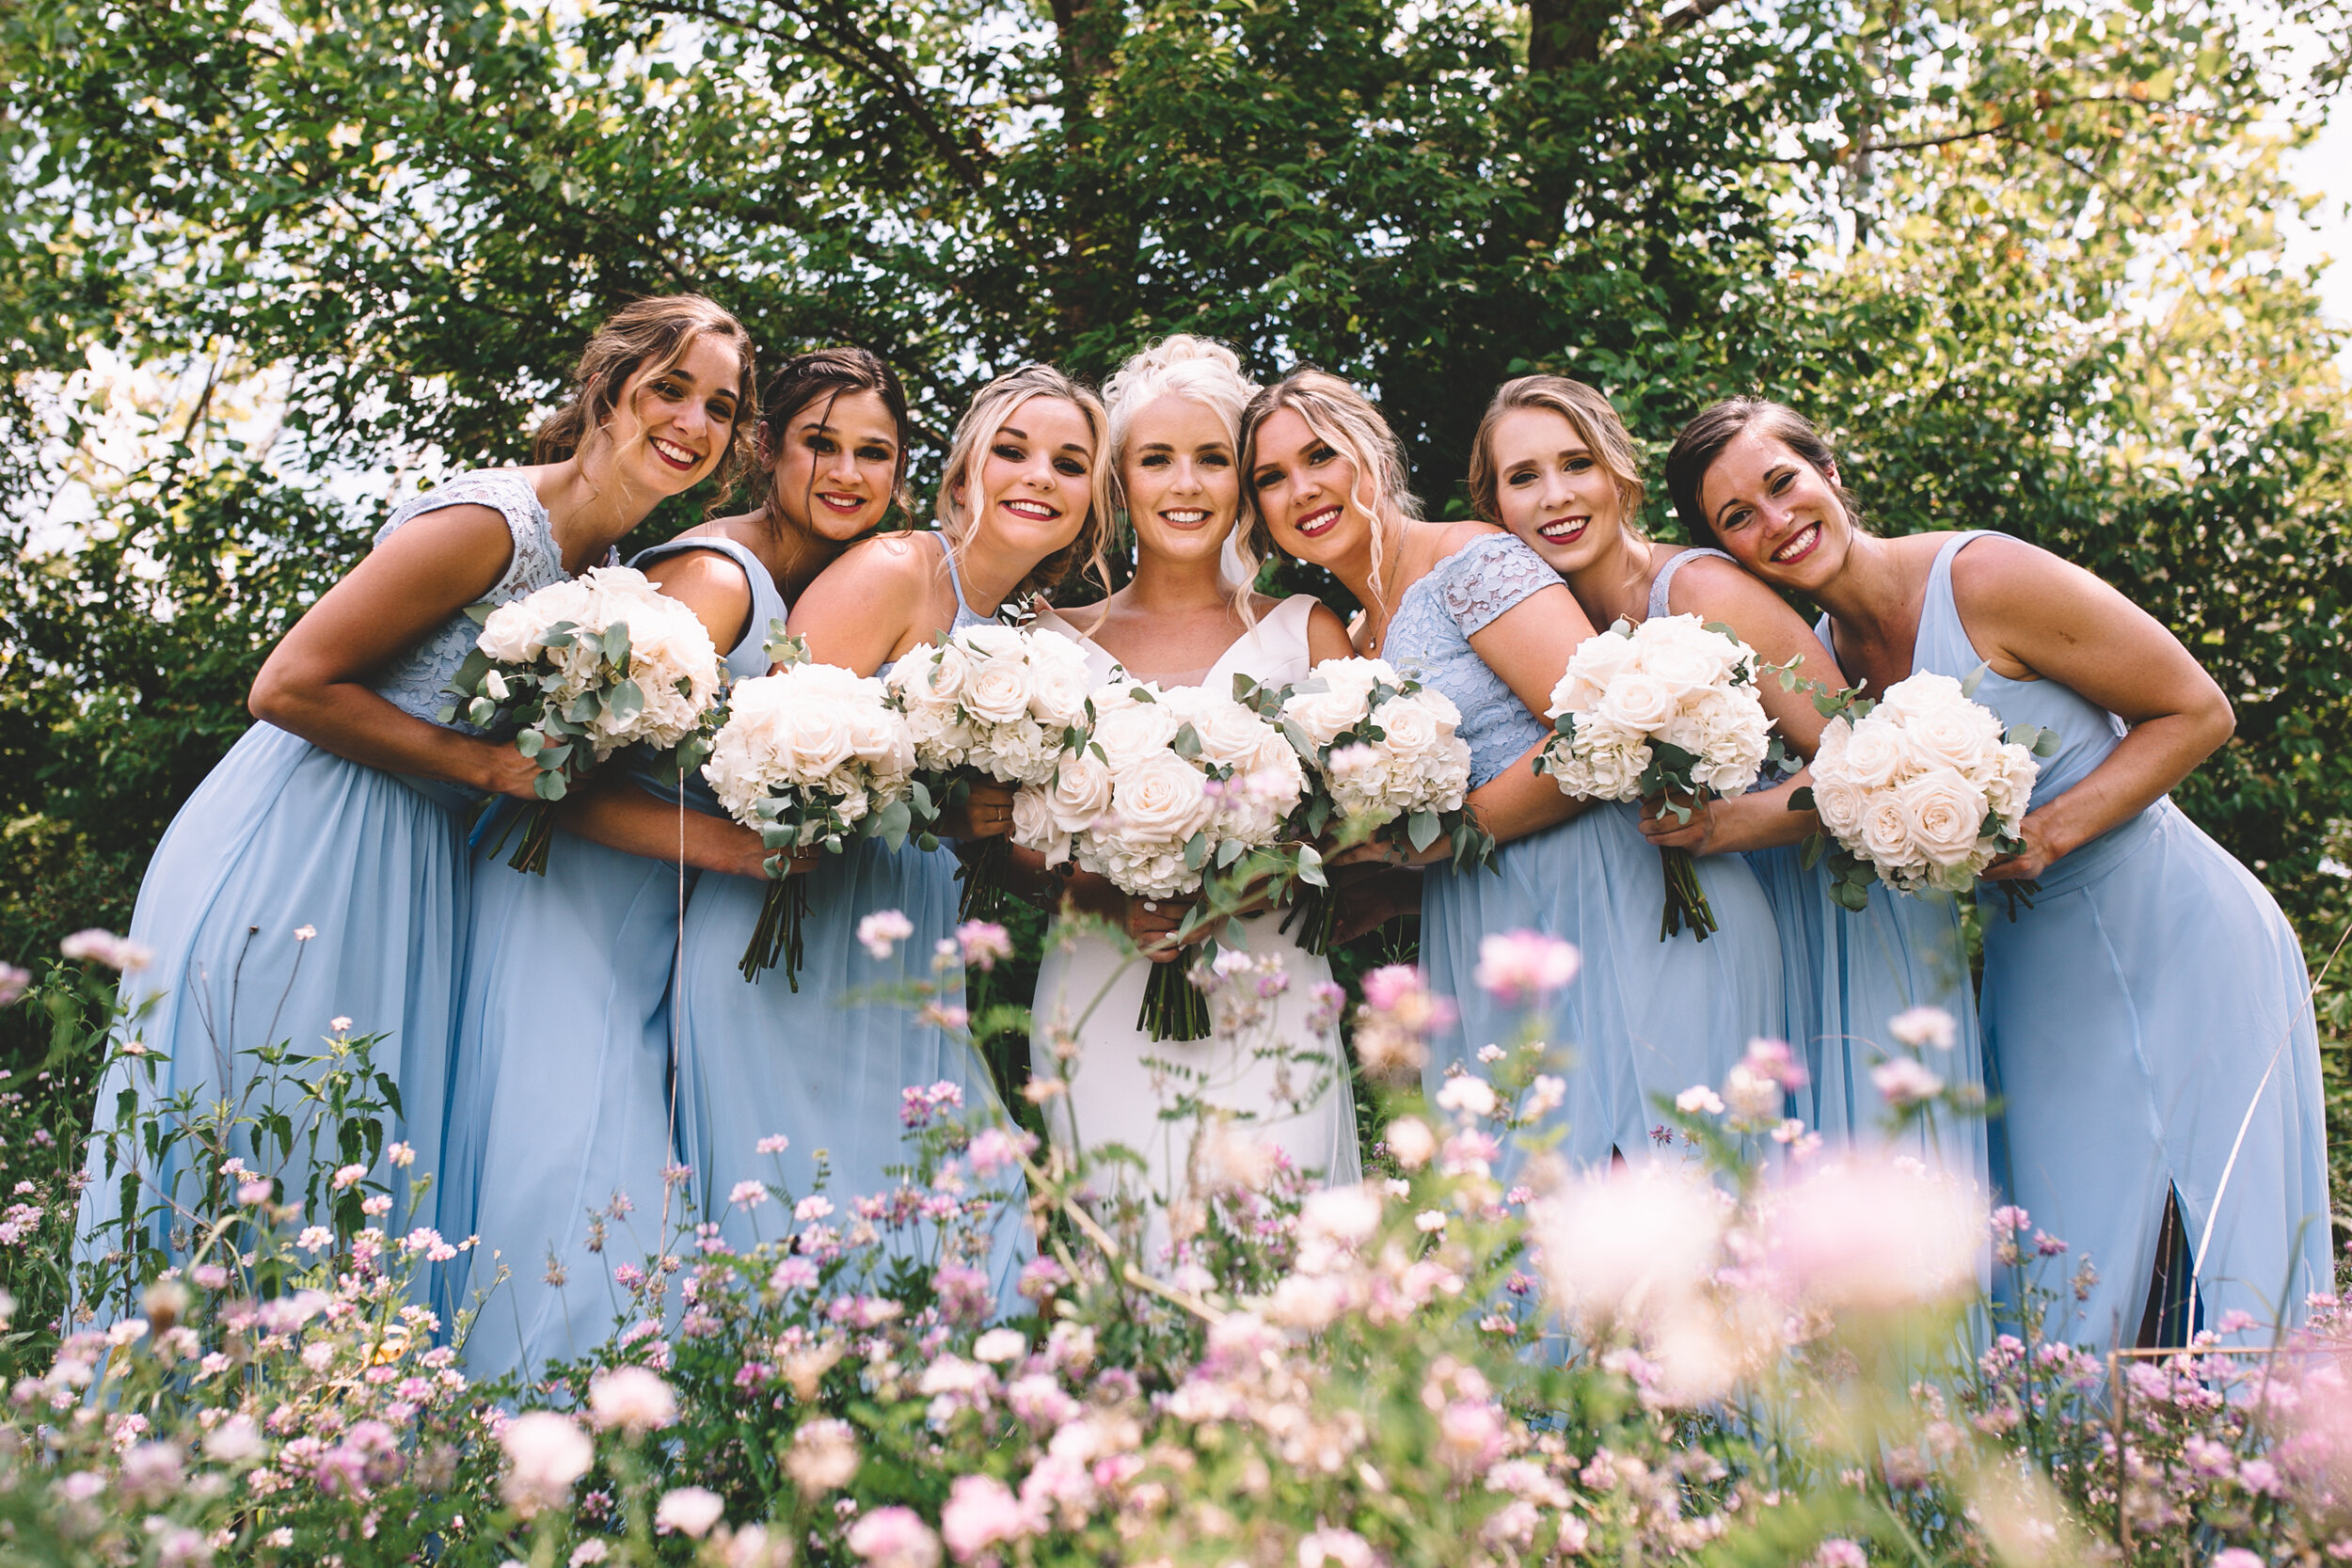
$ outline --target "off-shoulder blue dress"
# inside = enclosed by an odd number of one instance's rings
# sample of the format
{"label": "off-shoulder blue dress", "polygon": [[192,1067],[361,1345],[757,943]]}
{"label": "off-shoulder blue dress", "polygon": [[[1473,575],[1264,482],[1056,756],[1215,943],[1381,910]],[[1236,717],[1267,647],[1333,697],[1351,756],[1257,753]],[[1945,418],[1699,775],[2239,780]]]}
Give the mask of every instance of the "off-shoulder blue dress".
{"label": "off-shoulder blue dress", "polygon": [[[464,1350],[467,1370],[477,1382],[580,1354],[611,1333],[621,1300],[611,1280],[612,1268],[662,1252],[685,1208],[663,1184],[675,1157],[671,1101],[671,989],[681,911],[696,874],[677,862],[640,858],[558,829],[544,876],[509,869],[492,832],[478,833],[464,988],[456,1037],[442,1214],[453,1234],[478,1236],[478,1249],[444,1269],[445,1311],[479,1304]],[[747,630],[724,660],[728,679],[766,673],[768,627],[787,610],[768,571],[746,546],[722,537],[678,538],[639,554],[633,565],[696,549],[725,555],[745,573],[752,603]]]}
{"label": "off-shoulder blue dress", "polygon": [[[1995,1148],[2010,1201],[2027,1209],[2034,1226],[2072,1244],[2064,1274],[2086,1253],[2100,1277],[2080,1307],[2061,1290],[2051,1337],[2129,1346],[2140,1330],[2169,1192],[2175,1194],[2194,1273],[2194,1312],[2211,1328],[2232,1310],[2299,1322],[2307,1293],[2331,1290],[2328,1193],[2320,1070],[2307,972],[2296,936],[2263,884],[2165,798],[2044,870],[2033,905],[2010,917],[1997,883],[1979,888],[1985,935],[1981,1014],[1989,1080],[2006,1108]],[[2122,721],[2056,680],[2011,680],[1987,669],[1973,694],[2009,723],[2033,723],[2057,731],[2061,749],[2042,766],[2032,801],[2043,805],[2085,781],[2127,733]],[[1964,680],[1985,664],[1959,617],[1950,586],[1951,561],[1979,532],[1947,539],[1931,568],[1913,665]]]}
{"label": "off-shoulder blue dress", "polygon": [[[453,1022],[471,880],[463,840],[473,794],[448,783],[380,770],[339,756],[266,722],[254,723],[177,813],[144,877],[129,936],[153,953],[152,964],[126,978],[124,999],[141,1010],[129,1029],[150,1051],[145,1062],[119,1061],[99,1088],[98,1130],[112,1126],[119,1094],[134,1088],[145,1115],[176,1094],[262,1109],[251,1052],[280,1041],[314,1053],[337,1018],[349,1018],[353,1036],[383,1035],[373,1059],[398,1085],[405,1113],[390,1132],[416,1148],[416,1174],[439,1170]],[[465,473],[395,508],[376,544],[424,513],[460,505],[487,506],[504,516],[512,536],[511,561],[486,597],[501,604],[563,580],[566,575],[548,515],[526,479],[510,471]],[[480,633],[477,622],[460,612],[414,647],[373,689],[405,713],[437,723],[451,678]],[[118,1243],[96,1228],[119,1217],[121,1175],[94,1140],[78,1228],[77,1256],[89,1258]],[[184,1143],[154,1167],[141,1158],[142,1211],[164,1193],[189,1203],[202,1180]],[[389,1225],[435,1225],[431,1195],[413,1212],[395,1211]],[[272,1101],[303,1127],[311,1114],[289,1087]],[[242,1152],[252,1167],[276,1173],[279,1162],[247,1146]],[[299,1149],[286,1187],[300,1192]]]}
{"label": "off-shoulder blue dress", "polygon": [[[1781,945],[1784,983],[1784,1022],[1777,1032],[1796,1049],[1807,1071],[1808,1085],[1793,1097],[1792,1111],[1833,1141],[1876,1140],[1889,1120],[1888,1107],[1869,1077],[1872,1069],[1902,1051],[1887,1032],[1888,1020],[1915,1006],[1940,1006],[1955,1020],[1955,1042],[1948,1051],[1931,1048],[1923,1054],[1946,1083],[1982,1089],[1983,1069],[1977,1013],[1958,900],[1945,894],[1909,896],[1878,887],[1862,911],[1849,911],[1831,900],[1825,860],[1804,868],[1801,845],[1746,853],[1773,911]],[[1945,1114],[1906,1132],[1902,1148],[1983,1187],[1987,1179],[1985,1122],[1979,1117]],[[1653,579],[1648,615],[1669,614],[1670,581],[1683,563],[1702,554],[1738,564],[1719,549],[1692,549],[1671,559]],[[1825,619],[1818,630],[1825,644],[1831,634]]]}
{"label": "off-shoulder blue dress", "polygon": [[[707,1216],[738,1248],[803,1229],[773,1199],[749,1208],[730,1201],[739,1183],[766,1180],[799,1199],[816,1192],[820,1163],[831,1213],[819,1222],[840,1232],[855,1224],[858,1198],[887,1199],[903,1185],[896,1169],[915,1163],[902,1117],[904,1089],[953,1084],[970,1111],[1001,1110],[989,1071],[971,1049],[895,999],[866,1000],[882,988],[929,977],[936,945],[953,942],[959,901],[953,856],[907,845],[894,852],[879,840],[861,840],[840,855],[824,855],[808,877],[803,958],[795,992],[779,967],[748,983],[738,968],[763,899],[764,883],[740,877],[705,877],[690,897],[681,935],[677,993],[679,1130],[692,1186]],[[995,1215],[992,1257],[981,1261],[1002,1304],[1014,1305],[1018,1272],[1032,1254],[1025,1215],[1025,1190],[1014,1176],[1012,1197]],[[876,959],[855,938],[863,916],[896,908],[914,928],[889,959]],[[928,1259],[938,1239],[928,1227],[882,1229],[897,1253]],[[966,606],[949,552],[946,556],[958,601],[953,630],[987,622]],[[761,1154],[757,1144],[775,1134],[790,1140],[782,1154]]]}
{"label": "off-shoulder blue dress", "polygon": [[[1424,1083],[1434,1094],[1450,1064],[1470,1063],[1485,1044],[1512,1045],[1523,1015],[1478,990],[1474,977],[1482,937],[1526,927],[1571,941],[1582,954],[1581,974],[1553,1003],[1547,1037],[1573,1052],[1561,1152],[1584,1166],[1644,1156],[1662,1122],[1654,1097],[1720,1082],[1753,1037],[1776,1032],[1782,1016],[1781,963],[1772,914],[1753,872],[1736,856],[1699,860],[1699,878],[1721,928],[1703,943],[1689,929],[1663,942],[1658,939],[1664,892],[1659,851],[1641,834],[1636,804],[1605,802],[1553,827],[1500,847],[1490,870],[1457,872],[1442,864],[1425,873],[1421,940],[1431,987],[1455,1000],[1459,1021],[1434,1043]],[[1385,639],[1388,658],[1456,704],[1472,757],[1473,788],[1516,764],[1549,730],[1471,648],[1468,638],[1542,588],[1562,585],[1555,571],[1521,541],[1502,533],[1474,538],[1402,594]]]}

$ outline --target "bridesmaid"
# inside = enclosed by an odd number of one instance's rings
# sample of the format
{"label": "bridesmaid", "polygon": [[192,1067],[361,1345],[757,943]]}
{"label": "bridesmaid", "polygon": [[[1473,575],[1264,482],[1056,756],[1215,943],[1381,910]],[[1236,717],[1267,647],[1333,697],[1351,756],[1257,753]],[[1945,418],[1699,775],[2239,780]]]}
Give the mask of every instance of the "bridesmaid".
{"label": "bridesmaid", "polygon": [[[463,1307],[470,1286],[486,1293],[465,1347],[469,1373],[479,1380],[581,1354],[611,1328],[610,1265],[664,1250],[675,1223],[663,1176],[675,1158],[670,1090],[671,983],[686,892],[704,870],[759,878],[766,852],[756,834],[717,815],[683,812],[616,778],[591,790],[564,822],[545,876],[520,875],[479,855],[456,1051],[442,1215],[453,1234],[476,1234],[490,1254],[445,1272],[448,1309]],[[755,436],[760,503],[752,513],[701,524],[631,562],[695,610],[724,656],[729,679],[767,673],[766,636],[793,595],[901,498],[909,420],[898,377],[866,350],[843,347],[801,355],[770,379]],[[600,1212],[618,1237],[591,1250]],[[496,1258],[509,1274],[495,1289]],[[580,955],[599,958],[583,975]]]}
{"label": "bridesmaid", "polygon": [[[739,415],[753,403],[752,346],[737,320],[708,299],[688,295],[638,301],[618,311],[589,341],[567,401],[535,436],[533,467],[468,472],[396,507],[367,557],[314,604],[267,657],[250,696],[257,721],[181,810],[149,867],[130,935],[156,955],[126,997],[149,1009],[137,1026],[150,1054],[116,1060],[102,1089],[77,1251],[87,1259],[115,1248],[121,1166],[109,1158],[106,1120],[119,1092],[135,1087],[146,1115],[172,1097],[238,1101],[252,1078],[249,1052],[280,1040],[310,1049],[342,1016],[356,1033],[385,1035],[374,1060],[397,1084],[406,1117],[392,1132],[414,1147],[418,1171],[438,1170],[460,960],[472,881],[464,844],[468,807],[485,792],[532,800],[536,764],[469,726],[438,723],[447,684],[480,631],[467,606],[508,602],[601,562],[658,502],[708,480],[727,481],[739,456]],[[140,1203],[190,1200],[205,1174],[187,1170],[185,1148],[142,1169]],[[430,1198],[398,1223],[434,1224]]]}
{"label": "bridesmaid", "polygon": [[[1042,1065],[1074,1042],[1064,1098],[1049,1102],[1049,1128],[1060,1148],[1117,1145],[1140,1156],[1153,1260],[1168,1243],[1168,1205],[1188,1210],[1195,1164],[1207,1155],[1202,1119],[1173,1115],[1173,1101],[1187,1094],[1224,1114],[1234,1137],[1280,1149],[1294,1166],[1343,1184],[1360,1179],[1352,1088],[1334,1008],[1319,1006],[1313,989],[1330,979],[1330,964],[1281,932],[1277,911],[1231,920],[1216,939],[1224,947],[1280,960],[1288,987],[1240,1037],[1156,1042],[1136,1026],[1148,974],[1115,941],[1094,930],[1049,929],[1036,991],[1030,1060]],[[1105,388],[1112,503],[1134,528],[1136,555],[1132,583],[1072,619],[1043,608],[1035,625],[1076,641],[1100,685],[1120,670],[1136,679],[1228,691],[1236,673],[1277,687],[1303,679],[1313,663],[1350,655],[1345,626],[1310,594],[1277,601],[1250,592],[1255,562],[1227,559],[1242,499],[1236,440],[1239,417],[1255,389],[1224,345],[1178,334],[1133,356]],[[1121,926],[1156,963],[1189,958],[1187,951],[1166,944],[1187,906],[1177,900],[1130,900],[1102,877],[1075,872],[1065,886],[1078,907]],[[1292,1054],[1280,1059],[1257,1053],[1277,1045]]]}
{"label": "bridesmaid", "polygon": [[1631,812],[1590,809],[1530,768],[1551,726],[1541,715],[1568,658],[1594,627],[1554,569],[1524,543],[1488,522],[1428,523],[1415,517],[1396,439],[1361,392],[1328,373],[1304,369],[1257,395],[1244,417],[1245,465],[1265,543],[1333,572],[1366,607],[1353,632],[1359,652],[1384,657],[1454,701],[1472,756],[1471,806],[1500,846],[1494,870],[1456,874],[1433,845],[1423,886],[1422,953],[1432,988],[1455,999],[1459,1022],[1437,1041],[1423,1082],[1435,1093],[1450,1065],[1470,1065],[1482,1046],[1513,1040],[1520,1016],[1474,984],[1481,938],[1525,927],[1571,941],[1582,953],[1581,974],[1554,1003],[1553,1022],[1575,1051],[1563,1153],[1587,1166],[1645,1154],[1660,1118],[1654,1097],[1721,1081],[1749,1038],[1778,1026],[1782,987],[1771,911],[1746,866],[1722,856],[1701,863],[1701,879],[1724,930],[1763,933],[1763,939],[1658,941],[1662,887],[1657,856]]}
{"label": "bridesmaid", "polygon": [[2261,883],[2171,805],[2166,793],[2230,736],[2234,722],[2225,695],[2166,628],[2090,574],[2016,539],[1977,531],[1880,539],[1860,531],[1827,442],[1797,413],[1745,397],[1709,408],[1680,434],[1666,467],[1678,514],[1770,584],[1806,594],[1827,610],[1833,650],[1849,676],[1878,691],[1918,670],[1982,679],[1974,695],[2008,721],[2049,726],[2062,745],[2042,767],[2023,828],[2026,848],[1988,867],[1987,881],[2038,880],[2033,906],[2010,918],[1997,888],[1980,889],[1985,932],[1981,1016],[1988,1076],[2003,1105],[2008,1196],[2098,1270],[2080,1307],[2061,1290],[2050,1336],[2098,1344],[2174,1344],[2242,1309],[2260,1323],[2300,1320],[2308,1293],[2330,1289],[2328,1197],[2318,1058],[2307,974],[2294,931]]}
{"label": "bridesmaid", "polygon": [[[902,1090],[945,1082],[959,1087],[968,1111],[1001,1110],[989,1073],[967,1045],[894,1000],[864,1001],[861,993],[926,974],[939,942],[953,944],[958,897],[952,856],[868,841],[814,860],[798,992],[772,973],[747,984],[737,967],[761,902],[761,885],[741,878],[705,879],[688,906],[680,949],[678,1101],[681,1141],[706,1212],[739,1247],[791,1226],[773,1207],[735,1207],[728,1196],[745,1180],[775,1182],[797,1201],[814,1192],[821,1164],[836,1226],[847,1223],[854,1200],[896,1191],[896,1169],[914,1163],[901,1122]],[[886,534],[852,547],[794,603],[790,623],[815,657],[874,675],[921,642],[991,619],[1000,606],[1052,588],[1079,560],[1097,559],[1104,521],[1101,404],[1049,366],[1027,365],[988,385],[957,427],[938,496],[939,531]],[[1028,1245],[1022,1200],[999,1212],[988,1271],[998,1300],[1009,1303]],[[904,913],[914,931],[886,960],[873,956],[855,936],[862,917],[891,909]],[[1002,834],[1009,825],[1009,791],[975,790],[963,836]],[[779,1135],[789,1142],[779,1153],[760,1147]]]}
{"label": "bridesmaid", "polygon": [[[1941,1006],[1956,1020],[1954,1046],[1934,1063],[1947,1081],[1980,1089],[1983,1078],[1958,906],[1951,900],[1875,896],[1865,912],[1851,914],[1830,902],[1825,869],[1804,870],[1797,842],[1819,828],[1815,816],[1788,810],[1788,797],[1808,776],[1764,782],[1743,798],[1702,805],[1686,826],[1664,815],[1644,815],[1643,827],[1652,842],[1707,855],[1743,851],[1774,911],[1784,979],[1783,1037],[1798,1048],[1809,1085],[1796,1096],[1797,1112],[1831,1138],[1869,1137],[1885,1125],[1888,1113],[1868,1074],[1891,1053],[1887,1021],[1915,1005]],[[1472,450],[1469,486],[1473,506],[1526,542],[1564,577],[1595,626],[1682,613],[1727,626],[1769,665],[1795,665],[1801,674],[1836,689],[1845,683],[1822,643],[1788,605],[1720,550],[1649,542],[1635,526],[1645,493],[1633,442],[1609,401],[1592,387],[1555,376],[1529,376],[1504,385],[1490,404]],[[1937,1148],[1943,1167],[1982,1184],[1986,1169],[1983,1122],[1948,1117],[1911,1137],[1912,1153]],[[1789,691],[1769,675],[1758,682],[1759,695],[1786,746],[1809,759],[1825,723],[1806,690]],[[1724,926],[1714,941],[1769,942],[1772,934]]]}

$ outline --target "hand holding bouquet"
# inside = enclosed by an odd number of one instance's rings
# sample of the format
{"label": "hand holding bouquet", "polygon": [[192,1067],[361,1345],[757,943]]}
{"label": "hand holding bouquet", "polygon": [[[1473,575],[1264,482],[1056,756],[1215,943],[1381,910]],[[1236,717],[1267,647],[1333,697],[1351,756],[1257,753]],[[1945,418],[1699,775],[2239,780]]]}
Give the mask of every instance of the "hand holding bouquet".
{"label": "hand holding bouquet", "polygon": [[[1687,822],[1692,803],[1707,793],[1730,797],[1753,785],[1773,749],[1770,722],[1756,689],[1756,655],[1725,627],[1705,624],[1694,614],[1653,617],[1636,626],[1624,621],[1579,644],[1551,697],[1549,709],[1556,732],[1534,764],[1567,795],[1601,800],[1633,800],[1663,793],[1669,810]],[[1702,942],[1718,928],[1687,848],[1661,847],[1666,886],[1661,941],[1674,937],[1687,922]]]}
{"label": "hand holding bouquet", "polygon": [[802,924],[807,906],[805,887],[788,872],[792,856],[815,848],[839,854],[854,838],[881,836],[895,848],[903,842],[912,820],[905,795],[915,754],[904,719],[887,705],[883,682],[832,665],[803,660],[735,684],[704,775],[730,816],[759,832],[771,855],[766,865],[772,879],[740,968],[753,982],[782,955],[787,980],[795,990],[803,949]]}
{"label": "hand holding bouquet", "polygon": [[[1817,810],[1824,832],[1807,843],[1804,864],[1814,864],[1828,840],[1832,897],[1847,910],[1863,910],[1873,879],[1908,894],[1932,888],[1965,894],[1994,857],[2023,847],[2017,833],[2038,773],[2037,756],[2055,754],[2058,736],[2038,726],[2018,725],[2005,733],[1996,715],[1971,698],[1972,685],[1925,671],[1894,684],[1875,705],[1851,691],[1815,699],[1830,718],[1812,765],[1812,785],[1792,798],[1792,808]],[[2030,902],[2032,883],[2004,884]]]}
{"label": "hand holding bouquet", "polygon": [[[929,822],[967,793],[974,779],[1037,787],[1052,783],[1058,761],[1080,743],[1087,721],[1089,673],[1084,655],[1067,639],[987,624],[912,651],[893,667],[886,680],[891,705],[904,716],[914,745],[915,773],[910,786],[916,814]],[[960,919],[993,918],[1002,911],[1006,842],[991,837],[972,847],[960,874],[964,882]]]}
{"label": "hand holding bouquet", "polygon": [[[1263,699],[1294,749],[1311,768],[1317,787],[1303,807],[1295,825],[1305,838],[1321,840],[1334,827],[1341,847],[1373,841],[1420,852],[1447,837],[1457,870],[1484,863],[1494,846],[1464,805],[1470,774],[1470,749],[1457,734],[1461,714],[1448,697],[1401,674],[1383,659],[1355,657],[1323,662],[1306,679]],[[1307,921],[1301,945],[1313,954],[1327,951],[1338,910],[1328,887],[1304,875],[1293,914]]]}
{"label": "hand holding bouquet", "polygon": [[[703,721],[720,688],[719,655],[697,615],[630,567],[598,567],[497,608],[473,607],[485,627],[448,689],[460,700],[440,711],[443,723],[462,721],[484,730],[516,726],[515,746],[540,767],[533,789],[543,803],[564,800],[569,786],[617,750],[638,743],[659,751],[700,749]],[[523,838],[509,864],[544,874],[552,835],[550,806],[532,806]],[[677,760],[681,772],[696,759],[688,753]]]}
{"label": "hand holding bouquet", "polygon": [[[1014,842],[1042,850],[1051,865],[1073,858],[1134,898],[1176,898],[1196,893],[1211,864],[1229,865],[1250,849],[1272,843],[1305,787],[1300,763],[1282,736],[1242,703],[1195,686],[1162,689],[1149,683],[1116,682],[1092,693],[1093,725],[1080,751],[1063,756],[1051,784],[1026,784],[1016,799]],[[1207,1004],[1185,977],[1184,963],[1154,964],[1137,1022],[1156,1039],[1200,1039],[1210,1030]]]}

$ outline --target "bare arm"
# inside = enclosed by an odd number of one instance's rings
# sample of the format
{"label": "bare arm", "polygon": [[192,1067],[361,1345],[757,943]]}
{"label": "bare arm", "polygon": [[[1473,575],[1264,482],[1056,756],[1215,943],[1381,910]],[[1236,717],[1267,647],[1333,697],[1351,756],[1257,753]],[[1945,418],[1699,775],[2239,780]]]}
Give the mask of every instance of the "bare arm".
{"label": "bare arm", "polygon": [[1354,657],[1356,652],[1344,623],[1327,606],[1318,604],[1310,613],[1307,629],[1310,666]]}
{"label": "bare arm", "polygon": [[868,675],[953,623],[954,598],[937,546],[916,534],[882,535],[856,545],[818,577],[792,608],[787,629],[804,639],[814,658]]}
{"label": "bare arm", "polygon": [[[1795,665],[1798,675],[1840,689],[1845,683],[1831,653],[1800,617],[1771,589],[1730,562],[1704,557],[1686,562],[1671,581],[1669,609],[1727,626],[1769,665]],[[1820,829],[1816,815],[1788,809],[1789,796],[1811,783],[1809,773],[1802,773],[1772,789],[1704,803],[1685,824],[1671,816],[1645,815],[1644,832],[1656,844],[1685,848],[1695,854],[1749,851],[1799,842]],[[1825,723],[1807,689],[1785,689],[1776,675],[1765,673],[1756,684],[1759,698],[1788,748],[1808,760],[1814,754]]]}
{"label": "bare arm", "polygon": [[719,551],[697,549],[666,556],[653,562],[644,572],[647,578],[667,594],[688,605],[701,621],[722,658],[753,629],[748,625],[754,600],[744,569],[733,559]]}
{"label": "bare arm", "polygon": [[491,792],[532,799],[538,766],[507,745],[448,729],[406,714],[366,684],[496,584],[512,557],[512,539],[506,521],[494,508],[461,504],[421,515],[393,532],[318,600],[270,654],[255,680],[247,704],[253,716],[354,762],[388,770],[413,773]]}
{"label": "bare arm", "polygon": [[1955,603],[1972,642],[1998,673],[2057,680],[2123,719],[2130,732],[2108,757],[2074,787],[2031,810],[2021,827],[2026,848],[1988,867],[1988,879],[2033,878],[2061,857],[2136,816],[2177,784],[2234,733],[2234,717],[2225,694],[2176,638],[2159,623],[2090,573],[2032,546],[2003,538],[1984,538],[1958,552],[1951,570]]}

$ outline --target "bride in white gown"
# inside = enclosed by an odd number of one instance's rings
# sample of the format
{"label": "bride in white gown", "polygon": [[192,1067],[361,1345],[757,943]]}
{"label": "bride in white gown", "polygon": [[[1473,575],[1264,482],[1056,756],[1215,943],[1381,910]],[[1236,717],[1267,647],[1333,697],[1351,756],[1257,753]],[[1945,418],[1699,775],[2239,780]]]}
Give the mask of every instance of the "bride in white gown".
{"label": "bride in white gown", "polygon": [[[1035,1078],[1064,1077],[1067,1091],[1047,1099],[1047,1121],[1057,1147],[1128,1150],[1143,1166],[1096,1160],[1097,1190],[1123,1185],[1147,1212],[1146,1266],[1163,1263],[1171,1240],[1194,1229],[1198,1197],[1210,1164],[1275,1146],[1294,1167],[1334,1184],[1360,1179],[1350,1073],[1329,993],[1330,965],[1281,932],[1282,910],[1232,918],[1212,938],[1222,949],[1279,961],[1281,981],[1237,976],[1254,994],[1279,988],[1240,1029],[1191,1041],[1154,1041],[1136,1026],[1149,971],[1108,935],[1058,922],[1048,934],[1037,986],[1031,1052]],[[1178,334],[1135,356],[1105,387],[1114,493],[1136,535],[1135,578],[1102,605],[1041,613],[1035,626],[1073,639],[1086,654],[1098,683],[1122,673],[1166,686],[1206,685],[1228,690],[1236,673],[1273,686],[1302,679],[1313,664],[1351,654],[1343,624],[1310,594],[1279,601],[1248,593],[1249,562],[1231,546],[1243,496],[1236,440],[1239,413],[1255,389],[1223,345]],[[1181,900],[1131,900],[1100,878],[1078,872],[1063,889],[1078,907],[1123,928],[1148,953],[1172,932],[1186,908]],[[1156,960],[1192,962],[1199,949],[1160,946]]]}

